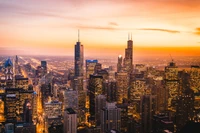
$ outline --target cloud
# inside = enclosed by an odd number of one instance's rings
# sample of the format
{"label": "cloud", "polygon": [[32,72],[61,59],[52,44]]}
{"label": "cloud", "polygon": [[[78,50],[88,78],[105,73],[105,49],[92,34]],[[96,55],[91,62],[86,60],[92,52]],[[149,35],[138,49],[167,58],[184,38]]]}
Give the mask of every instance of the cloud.
{"label": "cloud", "polygon": [[[26,6],[18,4],[14,2],[5,2],[0,4],[0,16],[4,17],[8,17],[12,14],[19,15],[22,15],[26,17],[44,17],[42,18],[51,17],[64,19],[73,20],[89,20],[83,17],[77,17],[66,15],[62,15],[61,10],[58,9],[60,8],[53,9],[47,6],[43,6],[42,10],[40,7],[39,7],[35,5],[37,3],[32,4],[30,7],[31,3],[28,4],[30,5],[26,7]],[[67,11],[69,10],[64,10]],[[18,16],[20,17],[22,16]]]}
{"label": "cloud", "polygon": [[155,28],[141,28],[137,30],[141,30],[154,31],[158,31],[162,32],[175,33],[180,33],[180,31],[176,30],[163,29]]}
{"label": "cloud", "polygon": [[200,27],[199,27],[195,29],[197,30],[193,33],[196,35],[200,36]]}
{"label": "cloud", "polygon": [[75,27],[78,27],[76,28],[83,29],[87,29],[100,30],[117,30],[117,29],[110,26],[90,26],[84,25],[80,25]]}
{"label": "cloud", "polygon": [[112,26],[117,26],[119,25],[115,22],[109,22],[108,24]]}

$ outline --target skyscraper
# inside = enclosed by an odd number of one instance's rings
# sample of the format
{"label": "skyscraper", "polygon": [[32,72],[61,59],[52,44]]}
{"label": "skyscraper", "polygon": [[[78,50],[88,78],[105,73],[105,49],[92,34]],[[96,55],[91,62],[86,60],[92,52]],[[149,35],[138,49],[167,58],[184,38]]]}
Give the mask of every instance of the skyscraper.
{"label": "skyscraper", "polygon": [[116,79],[117,91],[116,95],[117,93],[117,103],[122,103],[124,99],[128,99],[128,89],[129,81],[129,77],[127,72],[118,72],[120,73],[116,73]]}
{"label": "skyscraper", "polygon": [[177,103],[176,101],[179,94],[179,85],[178,72],[178,68],[174,62],[173,63],[173,59],[172,62],[170,62],[168,66],[165,67],[165,83],[166,99],[166,109],[170,110],[174,112],[176,111],[176,103]]}
{"label": "skyscraper", "polygon": [[125,71],[129,73],[130,74],[132,72],[133,68],[133,45],[132,36],[132,34],[130,39],[130,36],[129,34],[127,44],[127,48],[125,50],[125,54],[124,63],[123,61],[124,65],[123,63]]}
{"label": "skyscraper", "polygon": [[47,74],[47,62],[45,61],[41,61],[42,74],[43,75]]}
{"label": "skyscraper", "polygon": [[88,87],[89,91],[89,105],[90,119],[93,123],[94,122],[95,114],[95,100],[96,96],[102,94],[103,84],[103,78],[102,76],[94,75],[90,75],[89,84],[89,89]]}
{"label": "skyscraper", "polygon": [[154,95],[145,95],[141,97],[141,122],[142,126],[141,131],[143,133],[150,133],[152,130],[153,115],[155,114],[156,110],[156,96]]}
{"label": "skyscraper", "polygon": [[75,65],[74,63],[75,71],[75,77],[82,76],[83,76],[83,57],[84,59],[83,54],[83,46],[79,40],[79,30],[78,33],[78,41],[75,45],[75,63],[74,61]]}
{"label": "skyscraper", "polygon": [[76,111],[78,110],[78,95],[77,91],[69,88],[65,90],[64,97],[64,109],[69,108],[71,108]]}
{"label": "skyscraper", "polygon": [[64,133],[77,133],[77,115],[75,111],[71,108],[66,108],[64,112]]}
{"label": "skyscraper", "polygon": [[19,75],[19,69],[18,60],[18,56],[16,54],[15,63],[15,75]]}
{"label": "skyscraper", "polygon": [[122,55],[119,55],[118,59],[117,68],[117,72],[120,72],[122,69],[123,65],[122,62],[123,64]]}
{"label": "skyscraper", "polygon": [[89,79],[89,76],[95,73],[95,67],[98,62],[98,60],[86,60],[86,78]]}
{"label": "skyscraper", "polygon": [[102,108],[101,115],[101,133],[105,133],[107,131],[114,129],[118,131],[120,131],[121,123],[121,109],[117,108],[116,103],[114,102],[112,103],[106,103],[106,106],[103,110]]}
{"label": "skyscraper", "polygon": [[101,123],[100,122],[101,115],[101,111],[106,105],[106,97],[103,95],[98,95],[95,99],[95,116],[96,126],[100,126]]}
{"label": "skyscraper", "polygon": [[11,88],[13,85],[13,74],[14,76],[13,71],[13,64],[10,58],[6,60],[4,65],[5,69],[5,75],[6,83],[6,87]]}

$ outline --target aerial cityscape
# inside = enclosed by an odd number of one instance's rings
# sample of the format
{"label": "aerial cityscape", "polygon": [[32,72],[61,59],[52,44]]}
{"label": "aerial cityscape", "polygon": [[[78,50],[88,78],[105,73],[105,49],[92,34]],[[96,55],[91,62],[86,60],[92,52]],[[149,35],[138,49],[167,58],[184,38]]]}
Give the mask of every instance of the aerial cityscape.
{"label": "aerial cityscape", "polygon": [[196,0],[192,1],[186,0],[160,0],[156,1],[152,0],[109,0],[105,1],[93,0],[47,0],[38,1],[28,0],[21,0],[21,4],[16,0],[0,1],[0,16],[2,21],[0,23],[0,133],[200,133],[200,45],[200,30],[199,26],[200,1]]}

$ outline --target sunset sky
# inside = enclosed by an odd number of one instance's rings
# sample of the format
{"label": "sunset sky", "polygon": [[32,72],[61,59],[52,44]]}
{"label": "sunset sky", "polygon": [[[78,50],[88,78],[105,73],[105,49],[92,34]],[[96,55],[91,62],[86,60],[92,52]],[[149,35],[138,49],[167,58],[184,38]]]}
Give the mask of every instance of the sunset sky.
{"label": "sunset sky", "polygon": [[134,45],[134,55],[137,56],[167,55],[171,54],[174,56],[181,55],[194,56],[192,55],[200,56],[200,0],[0,0],[0,54],[12,54],[55,55],[74,55],[74,45],[77,40],[77,32],[80,28],[80,41],[84,46],[85,56],[116,56],[124,53],[128,37],[128,33],[131,32],[132,34]]}

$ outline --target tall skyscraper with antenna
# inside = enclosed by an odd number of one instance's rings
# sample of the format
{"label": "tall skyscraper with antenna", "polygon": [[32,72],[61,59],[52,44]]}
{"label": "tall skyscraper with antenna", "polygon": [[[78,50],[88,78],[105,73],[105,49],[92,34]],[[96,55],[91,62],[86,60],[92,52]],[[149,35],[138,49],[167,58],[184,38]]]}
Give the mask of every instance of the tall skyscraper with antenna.
{"label": "tall skyscraper with antenna", "polygon": [[83,46],[80,41],[79,38],[80,40],[79,31],[78,29],[78,41],[75,45],[75,63],[74,61],[75,65],[74,63],[75,71],[75,77],[83,76]]}
{"label": "tall skyscraper with antenna", "polygon": [[133,47],[132,34],[128,34],[127,48],[125,50],[125,54],[124,63],[123,61],[124,68],[126,72],[131,73],[133,68]]}

